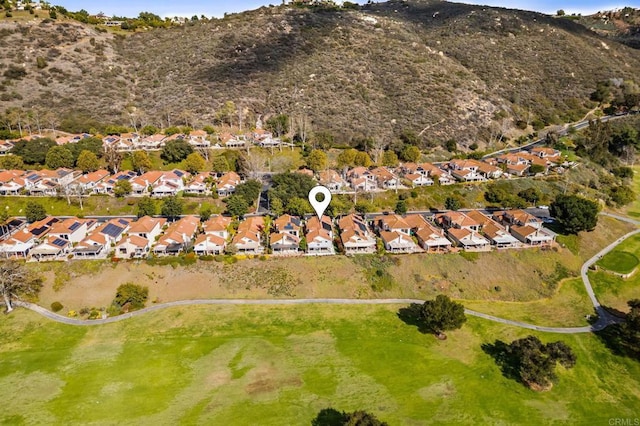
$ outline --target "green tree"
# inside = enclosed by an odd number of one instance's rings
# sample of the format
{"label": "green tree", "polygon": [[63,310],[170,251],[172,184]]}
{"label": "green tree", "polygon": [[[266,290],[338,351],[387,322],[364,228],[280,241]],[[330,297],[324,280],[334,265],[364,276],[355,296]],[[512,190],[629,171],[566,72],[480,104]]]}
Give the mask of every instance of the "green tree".
{"label": "green tree", "polygon": [[5,155],[0,158],[0,168],[7,170],[20,170],[25,168],[24,162],[20,156],[16,155]]}
{"label": "green tree", "polygon": [[285,134],[289,128],[289,117],[285,114],[280,114],[269,118],[266,122],[265,128],[271,132],[277,137],[279,137]]}
{"label": "green tree", "polygon": [[171,126],[166,128],[165,128],[163,132],[165,136],[171,136],[175,134],[179,134],[181,131],[182,130],[178,127],[176,126]]}
{"label": "green tree", "polygon": [[419,148],[417,146],[409,145],[405,145],[401,152],[400,157],[403,161],[412,162],[417,162],[420,158],[421,153]]}
{"label": "green tree", "polygon": [[636,197],[635,193],[631,187],[626,185],[622,185],[618,186],[615,186],[610,189],[610,195],[612,202],[616,204],[618,207],[623,206],[629,204],[634,201]]}
{"label": "green tree", "polygon": [[337,158],[337,164],[339,168],[346,167],[351,167],[355,166],[355,162],[358,151],[352,148],[341,151]]}
{"label": "green tree", "polygon": [[557,222],[566,233],[572,234],[576,234],[582,231],[590,231],[594,229],[597,224],[599,208],[597,203],[576,195],[559,195],[556,199],[550,206],[550,213],[552,217],[556,218]]}
{"label": "green tree", "polygon": [[407,213],[407,208],[406,201],[404,200],[398,200],[397,204],[396,202],[395,213],[396,213],[400,215],[403,215]]}
{"label": "green tree", "polygon": [[87,150],[83,150],[79,155],[76,163],[77,168],[81,169],[84,173],[93,172],[100,168],[100,164],[99,160],[96,155],[92,152]]}
{"label": "green tree", "polygon": [[25,207],[25,214],[27,221],[31,223],[44,219],[47,215],[46,209],[41,203],[33,201],[28,201]]}
{"label": "green tree", "polygon": [[521,191],[518,193],[518,197],[519,197],[530,203],[534,205],[536,205],[540,199],[541,199],[542,195],[538,189],[532,187]]}
{"label": "green tree", "polygon": [[48,138],[39,138],[29,141],[21,140],[16,142],[11,151],[13,155],[19,156],[23,159],[24,163],[30,165],[39,164],[43,165],[46,161],[46,156],[50,149],[57,146],[56,142]]}
{"label": "green tree", "polygon": [[45,162],[47,167],[51,169],[66,168],[72,168],[74,165],[74,160],[73,155],[70,150],[69,150],[63,146],[54,146],[47,153]]}
{"label": "green tree", "polygon": [[544,344],[535,336],[528,336],[506,345],[498,340],[495,345],[484,345],[482,349],[492,354],[505,373],[519,380],[532,389],[538,391],[550,389],[556,379],[555,368],[558,362],[565,368],[572,368],[576,362],[576,357],[570,347],[561,341]]}
{"label": "green tree", "polygon": [[200,207],[199,214],[200,218],[202,222],[205,222],[211,218],[212,212],[211,206],[207,205],[209,204],[205,204]]}
{"label": "green tree", "polygon": [[152,216],[156,214],[157,210],[156,204],[154,200],[147,196],[142,198],[138,202],[137,207],[137,211],[136,213],[138,218],[145,216]]}
{"label": "green tree", "polygon": [[333,134],[327,131],[320,131],[315,134],[314,138],[315,144],[323,150],[327,150],[331,148],[334,144],[335,139]]}
{"label": "green tree", "polygon": [[270,209],[271,213],[274,217],[278,217],[282,215],[284,212],[284,206],[282,202],[279,198],[275,197],[277,198],[272,198],[270,201]]}
{"label": "green tree", "polygon": [[395,167],[397,166],[399,162],[398,157],[395,152],[391,151],[392,150],[387,150],[386,152],[385,150],[382,159],[382,165],[384,166],[391,167]]}
{"label": "green tree", "polygon": [[249,204],[247,202],[244,197],[238,196],[234,194],[226,198],[225,203],[226,201],[226,212],[230,215],[235,217],[239,217],[244,215],[248,213],[249,208]]}
{"label": "green tree", "polygon": [[140,174],[144,173],[152,168],[152,164],[151,160],[148,155],[145,151],[135,151],[132,155],[132,168]]}
{"label": "green tree", "polygon": [[13,310],[12,301],[23,296],[33,297],[37,295],[42,286],[42,280],[29,273],[29,270],[21,263],[11,260],[0,261],[0,293],[4,301],[6,314]]}
{"label": "green tree", "polygon": [[313,210],[308,200],[309,199],[305,199],[297,197],[292,197],[288,202],[285,209],[286,213],[296,216],[303,216],[306,214],[313,212]]}
{"label": "green tree", "polygon": [[426,329],[439,336],[443,335],[444,331],[460,329],[466,320],[464,310],[464,306],[451,300],[448,296],[440,294],[435,299],[426,301],[420,308],[420,319]]}
{"label": "green tree", "polygon": [[193,152],[187,156],[184,163],[186,171],[193,174],[197,174],[199,172],[204,170],[206,166],[206,162],[202,155],[196,152]]}
{"label": "green tree", "polygon": [[445,200],[445,209],[450,210],[459,210],[461,207],[461,203],[459,198],[457,197],[447,197]]}
{"label": "green tree", "polygon": [[132,186],[129,180],[125,179],[120,179],[115,183],[113,191],[115,196],[119,198],[121,198],[125,196],[130,194],[132,191]]}
{"label": "green tree", "polygon": [[252,179],[247,181],[236,186],[235,190],[234,195],[239,196],[244,198],[248,206],[251,206],[257,199],[262,189],[261,183],[256,180]]}
{"label": "green tree", "polygon": [[125,310],[130,311],[141,309],[145,306],[146,301],[148,297],[148,287],[128,282],[119,286],[117,290],[116,295],[113,301],[113,305],[117,307],[121,311]]}
{"label": "green tree", "polygon": [[212,158],[211,163],[212,161],[212,170],[215,172],[224,172],[231,171],[231,169],[229,163],[227,159],[224,155],[220,155]]}
{"label": "green tree", "polygon": [[89,151],[93,153],[98,158],[102,158],[104,155],[103,143],[101,139],[96,137],[87,137],[89,138],[84,138],[79,141],[75,143],[65,145],[65,147],[71,151],[73,155],[74,161],[77,161],[80,155],[84,151]]}
{"label": "green tree", "polygon": [[286,173],[274,175],[272,177],[272,186],[269,191],[269,199],[279,198],[285,206],[288,205],[290,199],[295,197],[305,199],[307,199],[310,191],[316,184],[313,178],[303,174],[286,172]]}
{"label": "green tree", "polygon": [[181,200],[176,196],[171,196],[164,199],[161,208],[161,214],[171,220],[175,220],[177,218],[182,214],[183,210],[183,204]]}
{"label": "green tree", "polygon": [[529,169],[529,173],[534,175],[540,173],[542,173],[546,171],[546,169],[543,165],[537,164],[532,164]]}
{"label": "green tree", "polygon": [[446,140],[445,147],[449,152],[453,152],[457,151],[457,143],[455,140],[451,139],[447,141]]}
{"label": "green tree", "polygon": [[178,139],[167,142],[161,151],[161,158],[167,163],[177,163],[187,158],[190,154],[194,152],[193,147],[186,141],[181,139]]}
{"label": "green tree", "polygon": [[325,152],[320,150],[312,150],[309,155],[307,159],[307,166],[312,170],[317,172],[318,171],[325,170],[329,161]]}
{"label": "green tree", "polygon": [[360,151],[356,154],[355,161],[355,165],[357,166],[370,167],[373,163],[373,162],[368,153]]}
{"label": "green tree", "polygon": [[143,127],[142,127],[140,131],[141,134],[147,136],[153,135],[159,133],[160,129],[158,127],[151,125],[147,125]]}
{"label": "green tree", "polygon": [[338,411],[332,408],[326,408],[321,410],[311,423],[312,426],[388,426],[388,424],[377,419],[374,415],[362,410],[358,410],[350,413]]}

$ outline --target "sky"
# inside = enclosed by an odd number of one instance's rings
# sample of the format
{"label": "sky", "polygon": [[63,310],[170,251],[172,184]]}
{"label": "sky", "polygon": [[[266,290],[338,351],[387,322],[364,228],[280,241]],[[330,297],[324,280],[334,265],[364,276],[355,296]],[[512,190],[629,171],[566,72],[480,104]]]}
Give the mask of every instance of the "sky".
{"label": "sky", "polygon": [[[282,0],[183,0],[179,1],[171,0],[108,0],[103,1],[87,0],[52,0],[51,4],[63,6],[69,10],[74,11],[84,9],[94,14],[100,12],[110,15],[126,16],[130,17],[137,16],[139,12],[146,11],[154,13],[163,17],[203,15],[207,16],[222,17],[225,12],[231,13],[253,9],[270,4],[280,4]],[[554,15],[557,10],[562,9],[568,14],[574,13],[591,14],[601,10],[610,10],[624,6],[640,8],[640,0],[485,0],[479,1],[473,0],[463,1],[463,3],[482,4],[537,11]]]}

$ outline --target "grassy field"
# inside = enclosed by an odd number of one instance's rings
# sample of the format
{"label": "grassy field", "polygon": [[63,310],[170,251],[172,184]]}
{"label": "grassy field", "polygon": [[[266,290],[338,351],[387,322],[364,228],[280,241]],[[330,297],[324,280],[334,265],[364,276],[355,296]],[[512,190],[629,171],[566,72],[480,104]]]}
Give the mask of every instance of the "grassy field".
{"label": "grassy field", "polygon": [[[635,274],[628,278],[624,279],[608,272],[604,271],[590,272],[590,279],[594,287],[594,291],[603,305],[610,306],[625,312],[628,311],[627,301],[636,298],[640,298],[640,274]],[[631,254],[637,259],[640,254],[640,236],[633,236],[618,246],[617,251]],[[602,260],[607,260],[606,255]],[[622,271],[615,271],[623,273]]]}
{"label": "grassy field", "polygon": [[636,255],[623,251],[615,250],[605,255],[601,260],[597,261],[597,265],[613,272],[624,274],[630,273],[637,267],[640,262]]}
{"label": "grassy field", "polygon": [[575,350],[579,361],[573,370],[558,369],[559,381],[550,392],[536,393],[503,376],[491,357],[483,352],[480,345],[498,340],[508,341],[529,334],[519,330],[471,318],[462,330],[449,333],[449,340],[440,341],[399,320],[396,306],[313,306],[287,307],[204,307],[176,308],[111,325],[79,328],[50,322],[22,309],[0,320],[0,397],[4,401],[0,424],[75,423],[110,424],[309,424],[321,408],[331,407],[340,410],[366,409],[392,425],[418,425],[432,423],[606,424],[609,418],[635,418],[640,404],[640,363],[611,355],[594,335],[565,336],[538,334],[545,341],[563,340]]}

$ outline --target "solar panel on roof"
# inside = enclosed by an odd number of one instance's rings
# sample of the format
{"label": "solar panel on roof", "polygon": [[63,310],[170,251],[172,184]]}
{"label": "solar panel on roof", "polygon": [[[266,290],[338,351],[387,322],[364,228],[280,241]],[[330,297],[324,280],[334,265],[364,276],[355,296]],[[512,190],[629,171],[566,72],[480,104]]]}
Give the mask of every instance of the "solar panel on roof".
{"label": "solar panel on roof", "polygon": [[74,222],[69,228],[70,230],[74,231],[79,228],[82,224],[78,222]]}
{"label": "solar panel on roof", "polygon": [[63,239],[57,238],[51,243],[54,245],[60,247],[64,247],[66,244],[67,246],[68,241]]}
{"label": "solar panel on roof", "polygon": [[103,229],[102,233],[104,234],[115,238],[116,237],[122,232],[122,228],[120,228],[117,226],[113,224],[109,224]]}
{"label": "solar panel on roof", "polygon": [[117,220],[118,222],[119,223],[126,226],[129,222],[125,219],[120,218],[120,219]]}

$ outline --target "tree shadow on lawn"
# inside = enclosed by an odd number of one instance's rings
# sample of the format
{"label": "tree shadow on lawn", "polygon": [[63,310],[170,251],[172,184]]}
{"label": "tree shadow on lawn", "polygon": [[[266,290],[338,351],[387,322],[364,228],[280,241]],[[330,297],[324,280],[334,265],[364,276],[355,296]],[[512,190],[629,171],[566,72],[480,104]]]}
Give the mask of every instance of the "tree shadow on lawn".
{"label": "tree shadow on lawn", "polygon": [[408,307],[400,308],[397,313],[398,318],[406,324],[410,326],[415,326],[421,334],[433,334],[432,330],[428,329],[420,318],[420,313],[421,305],[416,303],[411,303]]}
{"label": "tree shadow on lawn", "polygon": [[499,366],[504,377],[510,379],[514,380],[525,385],[521,378],[520,371],[520,361],[509,349],[509,345],[500,340],[496,340],[493,344],[489,343],[485,343],[481,345],[482,350],[493,358],[496,364]]}
{"label": "tree shadow on lawn", "polygon": [[[630,327],[624,323],[616,323],[608,326],[602,330],[593,332],[615,356],[627,357],[640,362],[640,330],[630,330]],[[615,316],[625,318],[627,314],[614,308],[601,306]]]}
{"label": "tree shadow on lawn", "polygon": [[314,426],[344,426],[347,420],[345,413],[332,408],[326,408],[321,410],[316,417],[312,420],[311,425]]}

